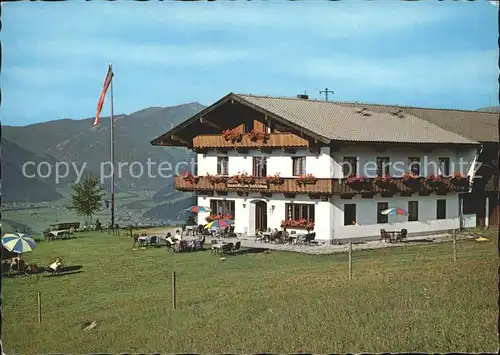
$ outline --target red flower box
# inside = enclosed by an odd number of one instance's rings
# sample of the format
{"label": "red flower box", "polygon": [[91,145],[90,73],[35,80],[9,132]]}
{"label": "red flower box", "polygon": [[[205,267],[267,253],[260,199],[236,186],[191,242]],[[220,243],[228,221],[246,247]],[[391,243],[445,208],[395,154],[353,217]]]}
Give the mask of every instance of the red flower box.
{"label": "red flower box", "polygon": [[230,179],[233,181],[239,184],[249,185],[255,183],[255,177],[247,174],[248,173],[241,173],[243,174],[235,175]]}
{"label": "red flower box", "polygon": [[410,173],[405,173],[402,178],[402,182],[406,185],[412,187],[416,187],[420,186],[420,184],[421,180],[419,176],[409,172]]}
{"label": "red flower box", "polygon": [[315,224],[314,222],[311,222],[305,219],[300,219],[302,220],[283,220],[281,223],[281,227],[287,229],[305,229],[309,231],[314,230]]}
{"label": "red flower box", "polygon": [[431,174],[427,176],[425,180],[429,185],[434,186],[440,185],[440,184],[444,183],[444,180],[442,175],[437,175]]}
{"label": "red flower box", "polygon": [[194,184],[198,183],[199,179],[199,177],[194,175],[190,172],[184,172],[182,175],[183,180],[186,181],[190,182],[190,183]]}
{"label": "red flower box", "polygon": [[228,179],[228,177],[219,175],[213,175],[207,174],[207,176],[206,176],[208,180],[212,185],[218,183],[226,183]]}
{"label": "red flower box", "polygon": [[257,130],[256,129],[252,129],[248,134],[251,140],[255,142],[256,141],[261,140],[265,142],[266,141],[270,138],[270,134],[266,132]]}
{"label": "red flower box", "polygon": [[384,175],[375,177],[374,182],[376,185],[381,186],[386,186],[392,183],[393,181],[393,180],[392,176],[385,174]]}
{"label": "red flower box", "polygon": [[347,185],[353,189],[356,190],[362,190],[365,186],[365,185],[368,181],[366,178],[358,175],[353,175],[349,177],[348,177],[346,181]]}
{"label": "red flower box", "polygon": [[280,175],[279,173],[272,176],[267,176],[265,179],[268,184],[280,185],[284,183],[284,179],[280,177]]}
{"label": "red flower box", "polygon": [[222,133],[223,136],[226,141],[231,141],[234,142],[232,143],[239,142],[242,140],[243,134],[236,129],[233,129],[229,130],[224,130]]}
{"label": "red flower box", "polygon": [[302,186],[302,185],[311,184],[315,184],[317,180],[318,179],[311,174],[307,174],[305,175],[300,175],[296,180],[297,185]]}
{"label": "red flower box", "polygon": [[460,186],[464,186],[468,184],[468,180],[466,176],[463,174],[459,172],[455,172],[451,178],[451,182],[455,185]]}

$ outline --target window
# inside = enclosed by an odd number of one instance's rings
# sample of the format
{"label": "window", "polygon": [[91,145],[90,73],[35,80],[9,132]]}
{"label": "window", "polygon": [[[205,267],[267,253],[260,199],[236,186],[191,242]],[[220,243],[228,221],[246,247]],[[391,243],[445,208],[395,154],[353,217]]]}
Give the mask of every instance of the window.
{"label": "window", "polygon": [[344,225],[346,226],[351,225],[355,225],[356,223],[356,204],[345,204],[344,207]]}
{"label": "window", "polygon": [[418,201],[408,201],[408,221],[418,221]]}
{"label": "window", "polygon": [[311,222],[315,222],[315,217],[314,210],[315,204],[297,204],[287,203],[285,207],[285,213],[286,211],[285,220],[291,220],[298,221],[304,219]]}
{"label": "window", "polygon": [[230,200],[211,199],[210,204],[211,214],[224,215],[231,215],[234,220],[235,216],[235,202]]}
{"label": "window", "polygon": [[439,157],[438,160],[439,167],[440,171],[440,175],[441,174],[445,176],[449,176],[450,172],[450,162],[449,158],[445,157]]}
{"label": "window", "polygon": [[343,163],[342,164],[343,172],[343,176],[347,178],[347,177],[358,174],[357,173],[357,157],[344,157]]}
{"label": "window", "polygon": [[254,157],[253,160],[253,176],[258,177],[265,177],[267,174],[267,165],[266,158],[264,157]]}
{"label": "window", "polygon": [[420,176],[420,157],[410,157],[408,158],[409,164],[409,171],[413,174],[419,176]]}
{"label": "window", "polygon": [[377,175],[380,176],[384,175],[389,175],[389,157],[377,157]]}
{"label": "window", "polygon": [[217,174],[220,175],[229,175],[228,162],[228,157],[217,157]]}
{"label": "window", "polygon": [[462,194],[461,196],[463,207],[462,213],[463,215],[472,214],[476,214],[476,205],[480,205],[478,203],[479,198],[472,194]]}
{"label": "window", "polygon": [[436,218],[439,219],[446,219],[446,200],[444,199],[439,199],[441,200],[437,200],[437,205]]}
{"label": "window", "polygon": [[294,157],[292,158],[293,166],[293,176],[305,175],[306,173],[306,157]]}
{"label": "window", "polygon": [[383,215],[381,212],[387,209],[388,209],[388,203],[386,202],[381,202],[377,203],[377,223],[380,224],[388,223],[388,215]]}
{"label": "window", "polygon": [[253,128],[253,122],[251,123],[244,124],[242,125],[243,127],[243,133],[250,133],[250,132]]}

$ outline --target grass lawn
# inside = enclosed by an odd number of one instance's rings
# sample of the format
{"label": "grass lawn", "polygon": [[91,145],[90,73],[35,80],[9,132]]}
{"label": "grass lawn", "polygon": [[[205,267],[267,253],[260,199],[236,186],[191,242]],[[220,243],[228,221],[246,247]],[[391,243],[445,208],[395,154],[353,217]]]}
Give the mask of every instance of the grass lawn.
{"label": "grass lawn", "polygon": [[[462,241],[458,243],[458,263],[453,262],[450,243],[359,251],[353,254],[353,280],[348,280],[347,254],[315,256],[283,252],[251,253],[229,257],[223,261],[208,252],[173,254],[164,248],[132,251],[130,238],[123,235],[119,237],[106,234],[80,234],[77,239],[42,243],[26,260],[45,266],[61,255],[67,265],[83,265],[84,272],[60,277],[23,277],[3,280],[3,342],[6,353],[81,353],[104,352],[218,353],[295,352],[300,349],[311,353],[378,352],[477,352],[498,350],[497,315],[497,291],[498,257],[496,236],[488,242]],[[171,270],[177,271],[178,310],[171,310]],[[42,326],[37,325],[37,291],[41,291],[43,312]],[[97,320],[99,326],[89,331],[81,331],[81,324]]]}

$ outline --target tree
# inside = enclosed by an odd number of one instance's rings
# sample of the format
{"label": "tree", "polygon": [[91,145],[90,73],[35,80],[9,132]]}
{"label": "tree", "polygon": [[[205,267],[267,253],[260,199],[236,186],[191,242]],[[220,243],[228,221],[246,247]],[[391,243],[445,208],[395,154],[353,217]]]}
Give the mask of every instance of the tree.
{"label": "tree", "polygon": [[99,179],[96,175],[89,174],[84,180],[78,183],[73,186],[73,192],[71,196],[71,202],[67,209],[73,210],[80,216],[84,216],[88,220],[92,221],[92,215],[101,209],[101,199],[104,194],[103,190],[99,183]]}

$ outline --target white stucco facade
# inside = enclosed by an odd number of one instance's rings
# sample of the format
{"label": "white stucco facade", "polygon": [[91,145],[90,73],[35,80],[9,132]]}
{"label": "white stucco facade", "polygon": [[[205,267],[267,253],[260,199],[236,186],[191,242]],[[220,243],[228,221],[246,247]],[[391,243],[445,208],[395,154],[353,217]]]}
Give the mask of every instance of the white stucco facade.
{"label": "white stucco facade", "polygon": [[[427,196],[401,196],[397,194],[392,197],[383,197],[378,194],[371,198],[363,198],[357,195],[351,199],[343,199],[337,194],[325,201],[310,198],[307,194],[298,194],[293,198],[286,198],[283,194],[275,193],[268,197],[262,197],[259,193],[249,192],[248,196],[238,196],[234,191],[220,197],[215,191],[214,196],[198,196],[198,204],[202,206],[210,206],[210,199],[234,201],[234,216],[235,232],[250,235],[255,235],[255,202],[266,201],[267,227],[280,229],[281,221],[287,218],[286,204],[314,204],[314,216],[316,239],[329,242],[333,239],[345,239],[375,237],[380,236],[380,229],[393,230],[407,229],[409,234],[420,233],[430,233],[455,229],[475,225],[475,216],[461,216],[458,193],[450,192],[446,195],[437,195],[433,193]],[[279,173],[282,178],[292,177],[292,157],[306,156],[306,174],[312,174],[317,178],[343,178],[342,163],[345,157],[357,157],[359,175],[372,177],[376,175],[376,165],[377,157],[389,157],[391,164],[389,172],[394,177],[401,177],[409,168],[409,157],[419,157],[421,162],[420,175],[425,176],[431,173],[437,173],[433,170],[439,158],[448,158],[450,163],[450,172],[459,171],[465,174],[472,173],[476,154],[476,148],[438,149],[428,152],[419,151],[409,148],[389,148],[385,151],[374,151],[360,145],[331,152],[329,147],[322,147],[319,153],[313,153],[307,150],[298,150],[294,153],[285,153],[281,150],[275,150],[267,154],[257,150],[243,154],[233,151],[223,154],[212,151],[205,154],[198,154],[197,174],[201,176],[217,174],[217,156],[227,156],[229,176],[245,172],[251,175],[253,157],[258,156],[267,157],[267,176]],[[398,207],[408,210],[408,201],[416,201],[418,205],[418,221],[411,221],[405,216],[388,216],[388,223],[377,223],[377,203],[386,202],[389,208]],[[344,208],[346,204],[356,204],[355,224],[344,225]],[[445,200],[446,210],[445,217],[438,220],[437,205],[439,200]],[[200,213],[198,223],[204,224],[209,213]]]}

